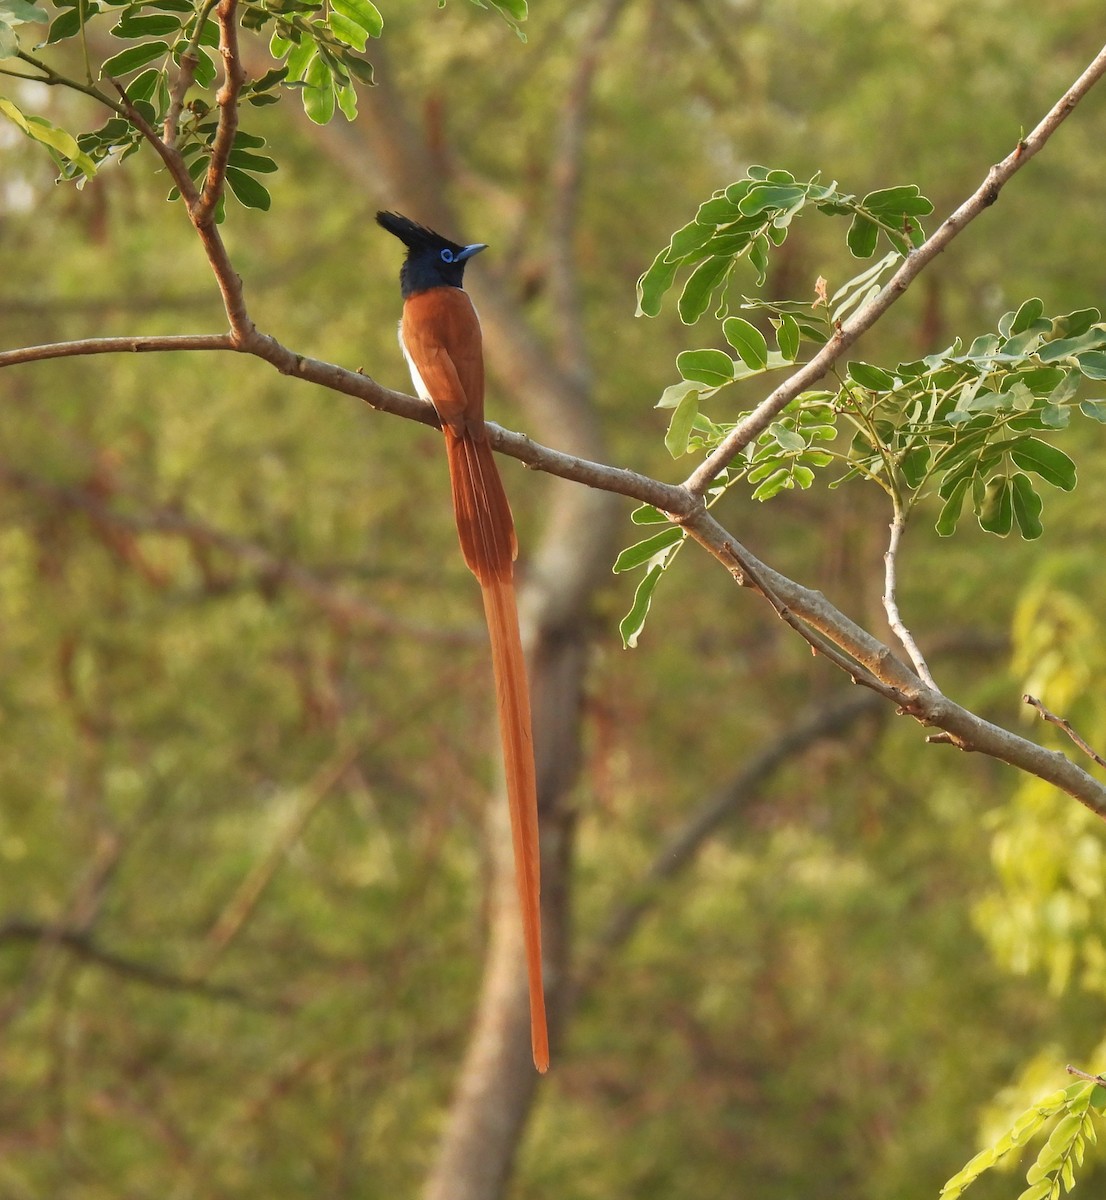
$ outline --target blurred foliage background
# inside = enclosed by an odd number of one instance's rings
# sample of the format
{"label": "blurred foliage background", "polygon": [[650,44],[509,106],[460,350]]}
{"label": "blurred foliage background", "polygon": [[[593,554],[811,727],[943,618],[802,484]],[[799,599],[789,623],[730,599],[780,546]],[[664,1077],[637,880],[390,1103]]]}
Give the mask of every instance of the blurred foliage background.
{"label": "blurred foliage background", "polygon": [[[475,728],[459,696],[491,702],[475,591],[456,552],[437,435],[229,356],[141,355],[62,360],[3,372],[0,434],[0,1195],[23,1198],[411,1196],[428,1167],[468,1025],[482,955],[480,811],[495,766],[491,720]],[[848,700],[847,684],[703,557],[688,554],[660,591],[640,649],[622,652],[615,629],[633,584],[614,576],[599,605],[575,876],[575,961],[597,960],[517,1160],[516,1197],[928,1198],[1005,1119],[1062,1082],[1065,1061],[1100,1070],[1106,971],[1102,829],[1072,801],[990,763],[926,745],[920,730],[875,707],[836,738],[803,748],[734,814],[685,872],[659,887],[632,938],[601,954],[602,935],[671,835],[749,760],[808,714]],[[866,189],[916,181],[944,215],[1049,106],[1097,49],[1099,6],[849,0],[629,0],[605,48],[590,119],[578,248],[601,412],[615,462],[676,479],[654,405],[689,337],[673,315],[634,320],[634,280],[701,199],[756,161]],[[1106,526],[1106,438],[1088,421],[1060,440],[1081,466],[1077,491],[1047,497],[1044,540],[1032,545],[989,538],[968,523],[947,543],[919,521],[907,537],[900,601],[945,691],[1000,723],[1030,725],[1019,698],[1028,689],[1106,746],[1101,548]],[[225,322],[200,249],[148,150],[76,191],[54,184],[49,162],[13,128],[0,130],[0,344],[6,347],[96,335],[220,330]],[[415,111],[435,111],[457,173],[467,237],[486,241],[536,323],[545,321],[543,148],[579,58],[590,5],[538,0],[522,44],[505,24],[469,5],[398,2],[385,8],[387,66]],[[250,127],[282,150],[269,215],[230,208],[225,232],[259,325],[288,345],[408,389],[395,341],[397,252],[371,221],[377,204],[291,103],[251,113]],[[1031,294],[1053,313],[1102,303],[1104,93],[1096,93],[856,353],[890,363],[984,331]],[[853,486],[754,503],[730,496],[721,517],[755,552],[878,631],[886,519],[877,494]],[[850,276],[842,223],[810,220],[792,234],[773,290],[797,295]],[[541,520],[545,479],[503,462],[524,545]],[[83,100],[40,90],[57,123],[84,120]],[[995,1175],[976,1185],[980,1200],[1018,1194],[1019,1177]],[[492,391],[491,415],[517,428],[516,398]]]}

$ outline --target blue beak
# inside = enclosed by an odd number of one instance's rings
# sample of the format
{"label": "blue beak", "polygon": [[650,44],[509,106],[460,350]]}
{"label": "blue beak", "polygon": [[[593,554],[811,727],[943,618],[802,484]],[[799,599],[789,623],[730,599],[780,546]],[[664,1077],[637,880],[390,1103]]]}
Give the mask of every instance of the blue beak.
{"label": "blue beak", "polygon": [[487,248],[487,244],[471,244],[465,246],[461,251],[457,253],[454,259],[455,262],[461,262],[466,260]]}

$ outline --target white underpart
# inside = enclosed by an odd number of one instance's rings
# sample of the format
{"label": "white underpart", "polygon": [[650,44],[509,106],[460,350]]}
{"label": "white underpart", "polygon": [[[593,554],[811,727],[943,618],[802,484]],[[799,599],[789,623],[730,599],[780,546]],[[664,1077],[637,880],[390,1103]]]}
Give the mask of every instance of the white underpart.
{"label": "white underpart", "polygon": [[418,396],[425,401],[433,403],[432,398],[421,376],[413,359],[409,353],[404,343],[402,333],[402,323],[398,330],[398,340]]}

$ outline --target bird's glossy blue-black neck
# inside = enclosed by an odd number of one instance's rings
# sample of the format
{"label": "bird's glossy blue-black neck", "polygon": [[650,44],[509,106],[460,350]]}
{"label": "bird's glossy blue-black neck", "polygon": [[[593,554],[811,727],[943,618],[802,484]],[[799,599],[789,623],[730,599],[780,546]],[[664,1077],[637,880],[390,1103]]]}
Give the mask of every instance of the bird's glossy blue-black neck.
{"label": "bird's glossy blue-black neck", "polygon": [[438,287],[462,287],[465,264],[469,258],[486,248],[486,244],[458,244],[398,213],[383,211],[376,214],[377,223],[399,238],[407,248],[407,255],[400,272],[401,291],[404,298]]}

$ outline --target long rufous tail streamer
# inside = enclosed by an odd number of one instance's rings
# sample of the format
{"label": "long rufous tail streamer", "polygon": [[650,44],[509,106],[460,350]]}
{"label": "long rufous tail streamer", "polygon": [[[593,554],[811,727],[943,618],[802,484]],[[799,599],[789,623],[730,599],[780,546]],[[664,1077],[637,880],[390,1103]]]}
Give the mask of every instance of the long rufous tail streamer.
{"label": "long rufous tail streamer", "polygon": [[464,560],[480,582],[490,641],[511,822],[517,887],[523,928],[530,1003],[532,1053],[537,1070],[545,1073],[550,1062],[543,984],[540,909],[540,871],[535,773],[530,703],[513,576],[513,563],[517,546],[511,512],[493,456],[482,426],[459,434],[446,424],[444,430],[456,521]]}

